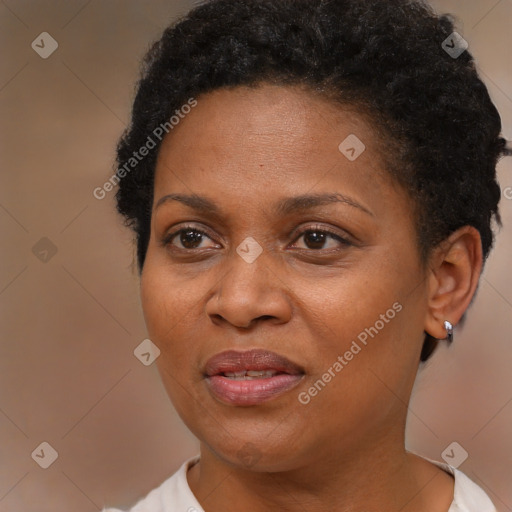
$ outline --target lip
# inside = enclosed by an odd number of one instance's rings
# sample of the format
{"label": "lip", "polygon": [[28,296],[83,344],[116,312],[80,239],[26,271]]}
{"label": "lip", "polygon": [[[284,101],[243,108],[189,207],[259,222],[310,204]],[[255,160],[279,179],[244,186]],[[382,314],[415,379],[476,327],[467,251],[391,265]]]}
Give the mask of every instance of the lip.
{"label": "lip", "polygon": [[[285,357],[274,352],[260,349],[245,351],[239,351],[231,350],[222,352],[209,359],[205,366],[204,375],[209,390],[215,398],[224,403],[230,405],[246,406],[255,405],[274,399],[298,385],[304,376],[304,372],[302,368]],[[225,373],[250,372],[272,372],[272,375],[253,376],[252,378],[229,378]]]}

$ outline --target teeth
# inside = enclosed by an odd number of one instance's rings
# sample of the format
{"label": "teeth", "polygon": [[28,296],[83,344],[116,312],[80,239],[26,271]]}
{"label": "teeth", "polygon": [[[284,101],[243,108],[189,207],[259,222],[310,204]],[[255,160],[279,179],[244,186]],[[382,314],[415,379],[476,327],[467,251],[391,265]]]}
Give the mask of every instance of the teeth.
{"label": "teeth", "polygon": [[227,372],[224,374],[226,377],[233,378],[240,378],[244,377],[246,372],[245,371],[241,371],[239,372]]}
{"label": "teeth", "polygon": [[270,377],[276,374],[277,372],[271,370],[267,370],[265,371],[248,371],[246,372],[246,376],[251,377],[264,377],[262,378]]}
{"label": "teeth", "polygon": [[271,370],[258,371],[254,370],[249,371],[229,372],[225,372],[223,376],[237,380],[248,380],[262,378],[269,378],[277,374],[278,372]]}

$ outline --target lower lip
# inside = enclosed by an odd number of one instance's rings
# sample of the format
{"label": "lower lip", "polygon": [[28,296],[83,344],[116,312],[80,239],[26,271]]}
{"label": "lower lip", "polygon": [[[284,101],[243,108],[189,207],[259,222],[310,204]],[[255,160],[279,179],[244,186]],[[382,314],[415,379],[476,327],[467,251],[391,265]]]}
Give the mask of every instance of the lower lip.
{"label": "lower lip", "polygon": [[275,398],[296,386],[304,375],[279,374],[272,377],[247,380],[236,380],[220,375],[211,376],[206,378],[210,390],[214,396],[222,402],[232,405],[246,406],[259,404]]}

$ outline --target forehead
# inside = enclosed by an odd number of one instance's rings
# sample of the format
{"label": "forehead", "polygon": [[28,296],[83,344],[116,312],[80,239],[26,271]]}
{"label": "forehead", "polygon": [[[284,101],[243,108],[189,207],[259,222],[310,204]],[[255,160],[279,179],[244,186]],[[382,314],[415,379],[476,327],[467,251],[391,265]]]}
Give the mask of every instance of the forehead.
{"label": "forehead", "polygon": [[159,152],[155,180],[155,201],[162,192],[207,193],[224,189],[226,199],[231,191],[246,198],[259,194],[261,199],[283,193],[283,186],[290,194],[303,193],[307,190],[341,192],[385,197],[384,187],[393,188],[392,180],[384,167],[381,148],[383,144],[365,117],[349,106],[342,106],[299,87],[264,85],[253,88],[245,87],[218,90],[197,97],[197,104],[164,139]]}

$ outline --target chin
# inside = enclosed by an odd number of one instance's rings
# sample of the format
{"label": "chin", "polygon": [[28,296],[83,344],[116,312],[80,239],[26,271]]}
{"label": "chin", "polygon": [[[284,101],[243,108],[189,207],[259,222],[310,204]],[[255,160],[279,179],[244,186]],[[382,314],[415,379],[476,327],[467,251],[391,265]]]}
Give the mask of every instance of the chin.
{"label": "chin", "polygon": [[201,436],[201,432],[194,433],[201,440],[201,451],[203,455],[205,450],[212,452],[214,456],[220,459],[228,465],[243,471],[264,472],[279,472],[292,470],[304,465],[307,458],[304,450],[297,450],[298,445],[304,448],[305,444],[303,440],[298,443],[291,442],[291,436],[285,435],[276,436],[274,442],[270,443],[267,435],[262,436],[260,431],[251,433],[247,430],[238,436],[228,429],[222,437],[212,438],[210,431],[208,436]]}

